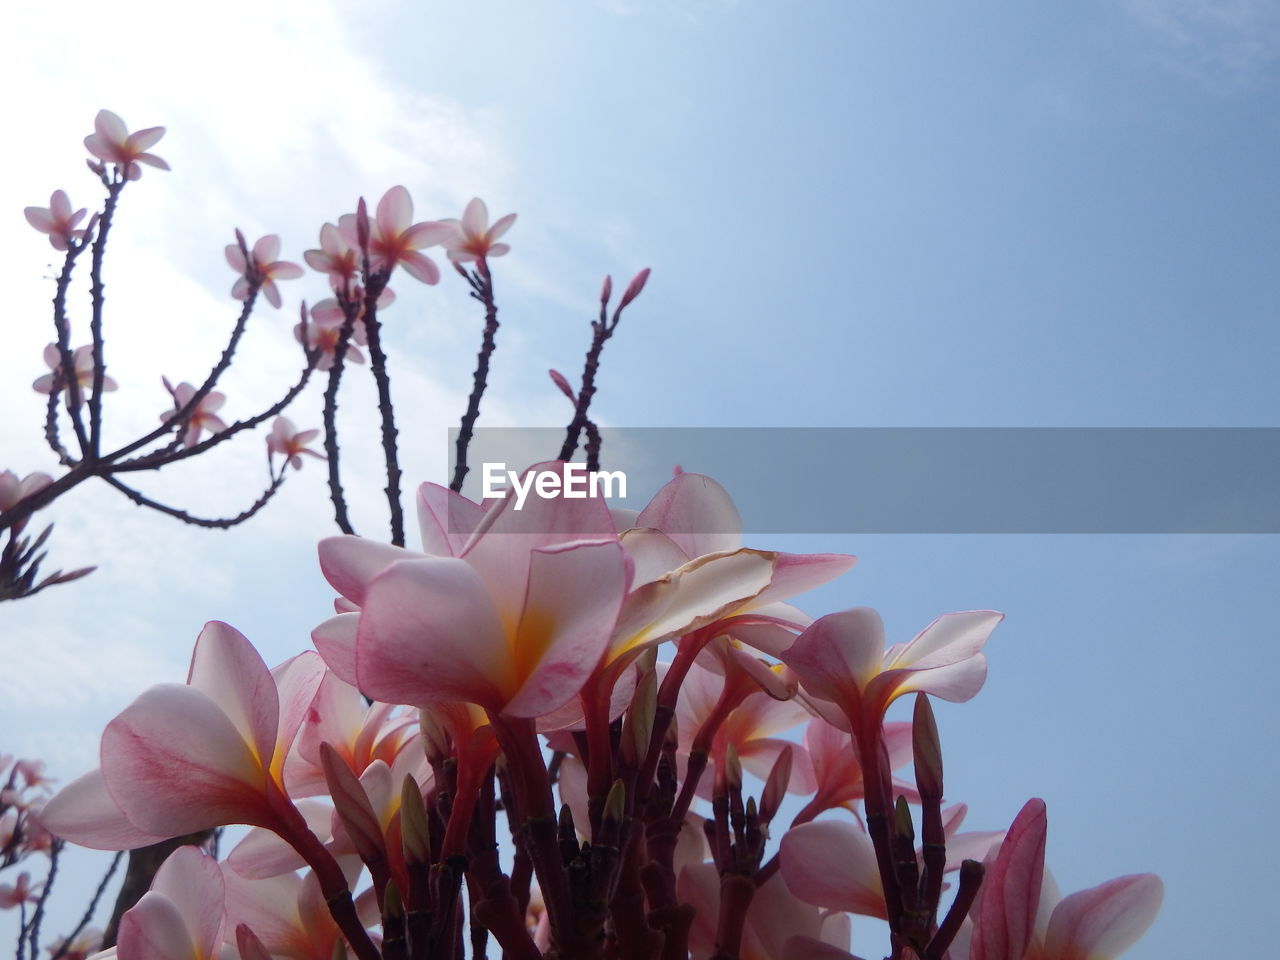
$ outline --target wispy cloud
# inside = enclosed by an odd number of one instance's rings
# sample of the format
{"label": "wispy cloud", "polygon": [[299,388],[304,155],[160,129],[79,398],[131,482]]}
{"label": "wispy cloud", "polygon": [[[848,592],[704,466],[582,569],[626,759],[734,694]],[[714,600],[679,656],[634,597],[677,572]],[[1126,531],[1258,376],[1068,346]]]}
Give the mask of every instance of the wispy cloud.
{"label": "wispy cloud", "polygon": [[1253,88],[1273,79],[1280,56],[1280,4],[1275,0],[1124,0],[1124,8],[1147,32],[1155,44],[1153,55],[1169,68],[1193,77],[1211,88],[1224,93]]}

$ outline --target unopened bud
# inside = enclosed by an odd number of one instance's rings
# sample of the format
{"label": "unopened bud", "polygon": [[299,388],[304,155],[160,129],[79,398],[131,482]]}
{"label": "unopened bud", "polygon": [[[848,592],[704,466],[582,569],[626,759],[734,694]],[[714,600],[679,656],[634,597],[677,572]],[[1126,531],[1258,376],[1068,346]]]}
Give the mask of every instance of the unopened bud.
{"label": "unopened bud", "polygon": [[650,273],[650,268],[644,268],[632,279],[623,295],[618,307],[618,313],[631,303],[642,291],[646,283]]}
{"label": "unopened bud", "polygon": [[419,710],[419,724],[424,743],[425,752],[429,760],[436,762],[442,762],[450,757],[451,749],[450,736],[428,707]]}
{"label": "unopened bud", "polygon": [[625,814],[626,792],[625,785],[621,779],[616,779],[613,784],[606,799],[602,813],[602,821],[606,823],[615,824],[621,823]]}
{"label": "unopened bud", "polygon": [[633,765],[637,765],[647,753],[655,719],[657,700],[657,679],[655,671],[644,674],[636,688],[627,717],[627,735],[622,742],[623,759]]}
{"label": "unopened bud", "polygon": [[606,306],[612,294],[612,281],[610,275],[606,275],[603,282],[601,292],[600,299],[602,306]]}
{"label": "unopened bud", "polygon": [[729,743],[726,747],[725,766],[726,786],[731,790],[741,790],[743,778],[743,771],[738,753],[733,744]]}
{"label": "unopened bud", "polygon": [[384,919],[396,919],[404,916],[404,910],[402,898],[394,880],[388,880],[384,892],[382,904],[382,914]]}
{"label": "unopened bud", "polygon": [[577,398],[567,379],[558,371],[554,369],[549,369],[548,373],[551,379],[564,395],[573,403],[577,404]]}
{"label": "unopened bud", "polygon": [[788,745],[780,753],[771,770],[761,796],[760,807],[760,817],[765,824],[769,823],[777,813],[788,787],[793,767],[794,749]]}
{"label": "unopened bud", "polygon": [[894,811],[896,832],[899,837],[910,843],[914,843],[914,828],[910,808],[904,795],[899,795],[896,802]]}
{"label": "unopened bud", "polygon": [[429,864],[431,860],[429,829],[429,823],[424,802],[419,784],[411,774],[407,774],[403,780],[400,811],[402,839],[406,863],[410,865],[417,864]]}
{"label": "unopened bud", "polygon": [[926,694],[917,693],[913,716],[912,732],[913,758],[917,788],[922,798],[940,801],[943,795],[943,765],[939,735],[932,709]]}
{"label": "unopened bud", "polygon": [[358,202],[356,217],[356,226],[358,243],[362,252],[367,254],[370,234],[370,225],[366,201],[362,196]]}
{"label": "unopened bud", "polygon": [[384,843],[381,828],[365,790],[347,764],[327,741],[320,744],[321,760],[327,786],[334,803],[334,807],[358,854],[365,863],[371,864],[385,859]]}

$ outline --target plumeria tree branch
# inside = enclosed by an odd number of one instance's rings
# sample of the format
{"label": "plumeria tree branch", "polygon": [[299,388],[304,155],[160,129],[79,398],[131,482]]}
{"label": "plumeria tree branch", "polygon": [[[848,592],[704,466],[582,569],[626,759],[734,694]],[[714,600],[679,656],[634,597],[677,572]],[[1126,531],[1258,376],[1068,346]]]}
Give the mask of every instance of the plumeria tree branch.
{"label": "plumeria tree branch", "polygon": [[[220,358],[200,386],[166,384],[175,407],[161,417],[161,426],[109,452],[103,452],[103,393],[116,389],[115,381],[106,374],[104,265],[107,245],[124,186],[140,176],[142,164],[168,169],[164,161],[145,150],[163,136],[163,127],[129,133],[118,116],[102,110],[85,145],[96,159],[89,164],[106,189],[104,205],[84,229],[75,229],[86,211],[73,211],[65,193],[55,190],[48,208],[27,207],[27,221],[49,236],[52,246],[65,253],[53,300],[55,339],[44,352],[51,372],[34,383],[35,389],[48,395],[44,438],[66,470],[58,479],[0,502],[0,531],[8,531],[8,542],[0,566],[0,599],[13,599],[82,576],[92,567],[35,581],[41,556],[34,554],[48,535],[47,529],[34,546],[18,537],[29,516],[88,479],[100,478],[138,503],[189,523],[213,527],[233,526],[258,513],[283,482],[284,474],[272,472],[268,489],[250,508],[233,517],[209,520],[158,502],[116,479],[116,474],[159,469],[204,452],[278,414],[302,391],[323,353],[306,338],[305,305],[303,324],[304,367],[297,383],[265,411],[227,427],[212,411],[225,399],[213,389],[231,365],[260,292],[275,307],[281,303],[275,280],[301,276],[301,267],[278,259],[279,238],[265,236],[250,249],[239,230],[226,258],[241,275],[231,293],[244,304]],[[66,299],[76,262],[86,248],[91,248],[89,344],[72,350]],[[62,442],[58,426],[59,410],[66,411],[75,439],[75,452]],[[172,432],[172,439],[159,448],[138,453]],[[199,442],[202,429],[214,431],[209,439]]]}

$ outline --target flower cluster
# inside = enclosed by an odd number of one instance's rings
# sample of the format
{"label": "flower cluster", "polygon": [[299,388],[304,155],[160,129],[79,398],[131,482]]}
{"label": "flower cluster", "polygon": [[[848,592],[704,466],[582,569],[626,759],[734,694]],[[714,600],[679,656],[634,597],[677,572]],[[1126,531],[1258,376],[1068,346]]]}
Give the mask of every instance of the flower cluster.
{"label": "flower cluster", "polygon": [[[482,504],[430,483],[417,492],[421,551],[347,535],[320,542],[320,567],[338,595],[336,613],[313,631],[314,648],[270,670],[247,639],[225,623],[209,623],[197,641],[187,682],[150,688],[105,728],[100,768],[69,784],[47,804],[42,819],[61,838],[94,847],[120,850],[236,822],[254,828],[221,865],[188,846],[174,854],[121,925],[119,943],[157,943],[169,957],[205,957],[234,948],[243,957],[460,956],[460,888],[465,881],[471,918],[511,956],[851,957],[851,914],[888,921],[898,957],[1036,960],[1116,956],[1146,929],[1160,903],[1161,883],[1151,875],[1128,876],[1062,899],[1043,864],[1047,820],[1043,803],[1031,800],[1007,832],[960,832],[965,805],[944,803],[941,752],[929,698],[964,702],[979,692],[986,676],[985,644],[1002,616],[986,610],[943,615],[909,641],[887,647],[879,615],[863,607],[812,620],[789,599],[850,569],[853,556],[791,554],[742,546],[737,511],[723,488],[706,476],[679,472],[638,515],[614,514],[601,499],[536,498],[518,510],[514,496]],[[504,871],[495,847],[498,808],[507,818],[517,859]],[[912,722],[884,722],[890,703],[909,694],[916,703]],[[787,827],[775,827],[790,794],[803,802]],[[955,885],[953,906],[940,917],[942,889]],[[563,471],[558,460],[531,469]]]}
{"label": "flower cluster", "polygon": [[[48,854],[55,841],[51,834],[43,827],[39,814],[48,796],[50,781],[44,776],[44,761],[23,759],[0,755],[0,829],[0,872],[13,867],[35,853]],[[23,870],[15,877],[0,883],[0,910],[12,909],[36,901],[44,882],[33,882],[31,872]]]}

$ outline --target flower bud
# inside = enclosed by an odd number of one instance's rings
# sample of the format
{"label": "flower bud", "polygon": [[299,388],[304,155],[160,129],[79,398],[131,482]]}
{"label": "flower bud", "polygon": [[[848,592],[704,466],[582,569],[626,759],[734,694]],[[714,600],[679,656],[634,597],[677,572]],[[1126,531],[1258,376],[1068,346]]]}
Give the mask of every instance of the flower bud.
{"label": "flower bud", "polygon": [[636,767],[647,753],[653,729],[657,703],[657,678],[655,672],[651,671],[644,674],[636,688],[628,714],[625,734],[621,744],[623,761]]}
{"label": "flower bud", "polygon": [[621,823],[625,814],[626,792],[625,785],[621,779],[614,780],[614,782],[606,799],[602,814],[602,823],[615,824]]}
{"label": "flower bud", "polygon": [[732,791],[740,791],[742,786],[743,774],[741,762],[734,744],[730,743],[726,745],[725,767],[726,787]]}
{"label": "flower bud", "polygon": [[650,268],[644,268],[632,279],[623,295],[618,307],[618,313],[631,303],[642,291],[646,283],[650,273]]}
{"label": "flower bud", "polygon": [[429,864],[431,860],[430,838],[427,813],[419,784],[411,774],[406,774],[402,787],[401,805],[400,809],[402,838],[405,859],[407,864]]}
{"label": "flower bud", "polygon": [[358,854],[367,865],[385,860],[385,849],[381,828],[368,797],[363,787],[350,769],[329,743],[323,741],[320,746],[321,760],[326,782],[336,811]]}
{"label": "flower bud", "polygon": [[761,796],[760,807],[760,818],[763,823],[768,824],[777,813],[789,784],[793,766],[794,752],[793,747],[787,746],[780,753],[770,772]]}
{"label": "flower bud", "polygon": [[917,693],[913,716],[912,732],[913,758],[917,788],[922,798],[937,801],[943,797],[943,766],[939,736],[933,712],[926,693]]}
{"label": "flower bud", "polygon": [[606,275],[603,282],[601,292],[600,299],[602,306],[606,306],[611,296],[612,290],[612,281],[610,275]]}

